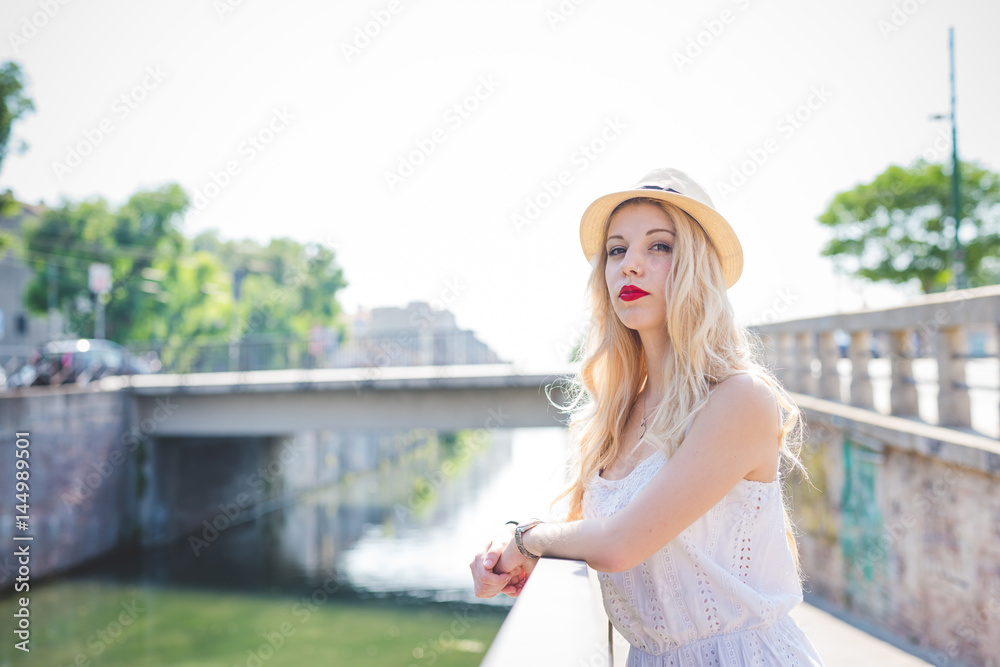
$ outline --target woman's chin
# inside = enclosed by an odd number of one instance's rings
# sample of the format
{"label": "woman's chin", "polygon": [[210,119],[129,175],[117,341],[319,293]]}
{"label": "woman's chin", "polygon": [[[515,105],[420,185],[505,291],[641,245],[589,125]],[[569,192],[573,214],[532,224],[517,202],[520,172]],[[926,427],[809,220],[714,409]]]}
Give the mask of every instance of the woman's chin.
{"label": "woman's chin", "polygon": [[657,329],[665,329],[663,324],[657,322],[655,318],[649,317],[648,314],[642,314],[634,312],[628,312],[624,313],[619,313],[619,319],[625,327],[638,332]]}

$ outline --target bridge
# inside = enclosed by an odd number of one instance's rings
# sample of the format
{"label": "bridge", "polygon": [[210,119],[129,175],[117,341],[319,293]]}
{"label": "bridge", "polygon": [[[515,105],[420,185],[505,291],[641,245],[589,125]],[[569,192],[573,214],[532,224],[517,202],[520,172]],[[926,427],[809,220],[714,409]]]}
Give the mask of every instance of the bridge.
{"label": "bridge", "polygon": [[[938,664],[983,664],[1000,653],[1000,382],[997,354],[1000,325],[1000,288],[981,288],[928,296],[906,306],[773,323],[754,328],[769,362],[805,413],[810,435],[802,453],[811,481],[788,477],[809,595],[915,649],[933,653]],[[35,572],[56,572],[130,539],[130,526],[147,525],[149,540],[172,529],[156,511],[156,497],[180,456],[212,451],[235,479],[276,460],[289,441],[306,454],[298,482],[305,487],[329,482],[327,431],[332,429],[393,428],[488,429],[564,425],[563,416],[549,403],[546,387],[557,403],[565,400],[560,384],[573,365],[528,372],[506,363],[440,366],[380,366],[165,374],[103,379],[88,387],[28,388],[0,399],[0,424],[12,431],[30,423],[35,437],[46,440],[53,473],[38,482],[35,516],[44,518],[61,546],[47,551]],[[582,627],[604,612],[598,606],[569,603],[587,597],[578,563],[570,569],[541,568],[511,615],[512,629],[524,618],[566,615]],[[515,630],[501,631],[487,660],[497,664],[516,647]],[[9,523],[14,512],[5,479],[0,480],[0,523]],[[576,641],[547,626],[548,640],[566,646]],[[192,498],[192,514],[212,499]],[[211,487],[211,466],[198,472]],[[527,594],[550,589],[554,595]]]}
{"label": "bridge", "polygon": [[[403,429],[421,427],[446,429],[562,426],[564,420],[558,410],[548,402],[544,389],[549,386],[552,399],[562,405],[566,397],[559,384],[576,369],[570,364],[546,373],[521,371],[513,364],[470,364],[437,366],[389,366],[370,368],[309,369],[126,376],[102,379],[101,389],[127,389],[135,398],[139,425],[144,423],[160,437],[192,435],[269,435],[313,429],[382,427]],[[163,404],[170,405],[170,416],[164,415]]]}

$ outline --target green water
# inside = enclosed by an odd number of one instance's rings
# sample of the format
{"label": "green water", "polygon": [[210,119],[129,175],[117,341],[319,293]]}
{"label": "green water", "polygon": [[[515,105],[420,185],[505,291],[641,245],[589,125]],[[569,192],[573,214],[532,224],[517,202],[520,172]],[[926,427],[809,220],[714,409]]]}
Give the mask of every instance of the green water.
{"label": "green water", "polygon": [[[449,605],[410,605],[388,600],[339,600],[326,595],[321,586],[300,595],[269,596],[144,587],[90,581],[57,581],[32,591],[30,599],[31,629],[30,654],[14,649],[14,635],[6,633],[0,648],[0,665],[107,667],[265,667],[322,665],[415,667],[479,665],[506,615],[507,608],[463,604]],[[0,599],[0,617],[10,619],[18,606],[15,597]]]}

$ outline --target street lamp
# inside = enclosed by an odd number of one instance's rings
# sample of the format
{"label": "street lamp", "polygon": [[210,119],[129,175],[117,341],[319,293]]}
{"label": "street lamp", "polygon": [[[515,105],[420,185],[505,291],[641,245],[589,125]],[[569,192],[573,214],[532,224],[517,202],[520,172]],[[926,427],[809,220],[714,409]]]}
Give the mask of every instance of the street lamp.
{"label": "street lamp", "polygon": [[955,288],[961,289],[965,287],[964,262],[964,253],[959,236],[961,216],[960,185],[960,168],[958,155],[957,142],[955,77],[954,32],[953,26],[949,28],[950,82],[951,104],[950,114],[936,114],[931,116],[932,120],[950,119],[952,131],[952,186],[954,229],[954,239],[952,259]]}

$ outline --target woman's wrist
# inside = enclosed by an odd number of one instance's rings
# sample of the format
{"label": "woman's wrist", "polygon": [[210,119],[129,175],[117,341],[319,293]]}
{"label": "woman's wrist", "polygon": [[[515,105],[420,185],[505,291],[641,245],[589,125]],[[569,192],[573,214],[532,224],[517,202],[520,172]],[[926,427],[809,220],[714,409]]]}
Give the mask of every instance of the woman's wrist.
{"label": "woman's wrist", "polygon": [[523,551],[526,551],[536,558],[540,557],[544,555],[543,545],[541,540],[535,539],[538,537],[537,532],[544,522],[540,521],[535,525],[522,531],[521,536],[521,546],[523,546]]}
{"label": "woman's wrist", "polygon": [[531,552],[526,549],[522,541],[525,534],[542,522],[538,519],[532,519],[523,524],[519,524],[514,533],[514,542],[521,555],[528,559],[536,559],[540,557],[539,555]]}

